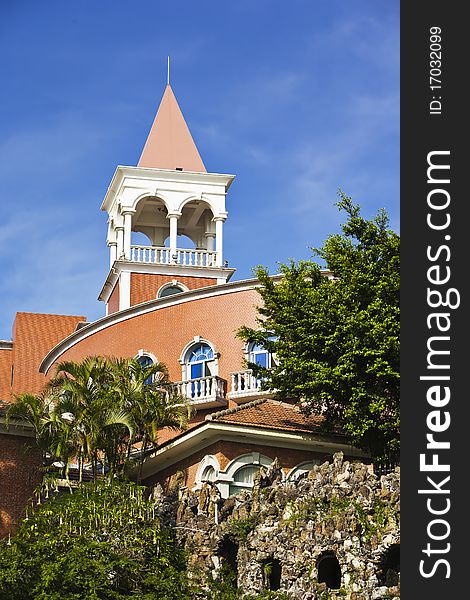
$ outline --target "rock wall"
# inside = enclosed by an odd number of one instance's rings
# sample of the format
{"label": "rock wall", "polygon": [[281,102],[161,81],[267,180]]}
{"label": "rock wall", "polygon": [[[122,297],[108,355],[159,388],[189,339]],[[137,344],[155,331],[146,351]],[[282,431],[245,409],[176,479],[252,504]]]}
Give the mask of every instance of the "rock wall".
{"label": "rock wall", "polygon": [[358,600],[390,599],[399,597],[399,469],[379,479],[362,463],[344,461],[342,454],[336,454],[331,462],[317,466],[298,482],[283,482],[278,464],[258,473],[253,490],[225,500],[220,499],[216,489],[207,483],[196,493],[181,487],[165,498],[157,487],[153,493],[160,497],[160,513],[163,521],[176,527],[177,537],[188,553],[190,575],[196,583],[206,586],[209,580],[224,577],[228,569],[234,573],[239,588],[248,594],[257,594],[266,590],[278,590],[290,598],[302,600],[325,600],[331,598]]}

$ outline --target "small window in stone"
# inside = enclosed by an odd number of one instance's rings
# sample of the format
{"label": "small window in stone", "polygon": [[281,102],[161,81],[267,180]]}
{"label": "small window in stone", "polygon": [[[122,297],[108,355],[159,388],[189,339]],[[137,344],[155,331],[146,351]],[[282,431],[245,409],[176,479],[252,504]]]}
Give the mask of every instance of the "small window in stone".
{"label": "small window in stone", "polygon": [[204,469],[204,470],[201,477],[201,481],[204,482],[211,482],[215,481],[216,477],[216,472],[213,466],[209,465]]}
{"label": "small window in stone", "polygon": [[158,297],[162,298],[178,294],[183,292],[184,291],[180,286],[176,285],[168,285],[160,290]]}
{"label": "small window in stone", "polygon": [[237,560],[239,548],[238,544],[233,541],[230,537],[224,537],[221,542],[218,550],[218,554],[222,560],[220,575],[222,580],[232,589],[238,587],[238,564]]}
{"label": "small window in stone", "polygon": [[318,575],[317,579],[318,583],[325,583],[328,589],[339,589],[341,586],[341,569],[338,560],[333,552],[325,552],[319,557],[317,565],[318,571]]}

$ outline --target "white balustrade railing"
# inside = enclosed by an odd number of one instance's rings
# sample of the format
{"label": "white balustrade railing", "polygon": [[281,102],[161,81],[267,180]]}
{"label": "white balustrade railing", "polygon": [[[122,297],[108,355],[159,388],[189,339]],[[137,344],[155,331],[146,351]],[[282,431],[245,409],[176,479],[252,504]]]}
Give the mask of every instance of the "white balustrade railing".
{"label": "white balustrade railing", "polygon": [[170,248],[166,247],[132,245],[130,248],[130,254],[129,261],[139,263],[162,264],[168,265],[173,264],[186,266],[205,267],[216,267],[217,252],[197,249],[178,249],[172,254]]}
{"label": "white balustrade railing", "polygon": [[186,398],[193,402],[218,401],[225,398],[226,381],[223,379],[216,376],[210,376],[202,378],[194,379],[182,382],[175,383],[177,394]]}
{"label": "white balustrade railing", "polygon": [[231,395],[238,395],[247,394],[251,392],[257,392],[261,391],[263,379],[254,376],[252,370],[243,371],[231,373]]}

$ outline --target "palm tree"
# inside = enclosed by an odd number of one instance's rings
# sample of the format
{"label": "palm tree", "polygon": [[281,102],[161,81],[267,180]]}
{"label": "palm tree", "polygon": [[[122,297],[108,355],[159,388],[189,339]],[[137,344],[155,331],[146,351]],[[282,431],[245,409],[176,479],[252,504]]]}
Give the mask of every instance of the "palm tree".
{"label": "palm tree", "polygon": [[114,362],[115,375],[117,384],[114,389],[121,394],[121,402],[124,409],[129,412],[135,425],[135,435],[128,438],[127,457],[129,461],[132,447],[135,442],[141,441],[138,463],[138,483],[142,478],[143,464],[148,453],[149,447],[153,449],[157,441],[159,431],[164,428],[180,430],[185,428],[193,411],[188,401],[176,393],[175,386],[171,383],[165,364],[157,363],[145,366],[135,359],[119,359]]}
{"label": "palm tree", "polygon": [[[83,480],[83,468],[85,463],[91,463],[94,478],[96,477],[98,460],[101,453],[113,473],[116,462],[116,446],[120,441],[115,437],[118,430],[120,439],[133,434],[132,417],[120,406],[119,399],[113,390],[114,376],[110,361],[101,357],[88,357],[79,362],[64,361],[57,366],[56,375],[47,386],[54,394],[55,399],[54,414],[60,418],[75,450],[74,455],[78,459],[79,471],[79,482]],[[114,444],[109,442],[112,437]]]}
{"label": "palm tree", "polygon": [[44,394],[37,395],[30,393],[25,393],[15,396],[15,400],[8,408],[5,415],[7,428],[12,419],[18,419],[27,422],[34,430],[37,444],[43,455],[43,462],[45,461],[47,453],[49,449],[50,436],[44,426],[50,414],[51,404],[50,398]]}
{"label": "palm tree", "polygon": [[166,367],[161,363],[144,366],[136,359],[112,359],[90,356],[79,362],[66,361],[57,365],[56,373],[42,395],[25,394],[18,396],[15,403],[8,409],[7,420],[14,417],[24,419],[33,426],[38,444],[46,458],[47,453],[59,459],[64,465],[64,471],[67,479],[71,460],[78,459],[79,481],[83,481],[84,464],[91,464],[94,479],[98,475],[98,461],[103,460],[103,472],[106,465],[110,480],[130,462],[132,447],[140,441],[138,456],[138,482],[142,479],[143,465],[150,449],[155,447],[159,431],[163,428],[184,429],[192,413],[190,403],[176,393],[176,388],[170,381]]}

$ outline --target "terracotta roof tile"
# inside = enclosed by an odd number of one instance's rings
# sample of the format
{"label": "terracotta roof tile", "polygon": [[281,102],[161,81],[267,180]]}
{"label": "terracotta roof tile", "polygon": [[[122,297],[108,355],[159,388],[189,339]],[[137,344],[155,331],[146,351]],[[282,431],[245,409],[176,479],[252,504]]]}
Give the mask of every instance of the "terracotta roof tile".
{"label": "terracotta roof tile", "polygon": [[86,320],[83,316],[44,314],[19,312],[16,316],[13,332],[13,382],[12,391],[17,394],[26,392],[37,393],[41,392],[46,380],[45,376],[39,372],[39,366],[46,353],[60,341],[73,332],[79,322]]}
{"label": "terracotta roof tile", "polygon": [[313,415],[308,417],[302,414],[298,408],[290,404],[269,399],[264,399],[251,402],[232,409],[217,412],[205,418],[208,420],[253,426],[263,427],[292,431],[314,432],[318,431],[323,419],[319,416]]}

